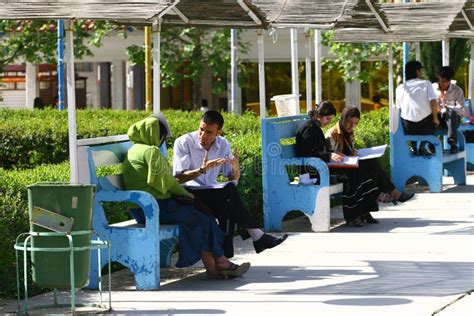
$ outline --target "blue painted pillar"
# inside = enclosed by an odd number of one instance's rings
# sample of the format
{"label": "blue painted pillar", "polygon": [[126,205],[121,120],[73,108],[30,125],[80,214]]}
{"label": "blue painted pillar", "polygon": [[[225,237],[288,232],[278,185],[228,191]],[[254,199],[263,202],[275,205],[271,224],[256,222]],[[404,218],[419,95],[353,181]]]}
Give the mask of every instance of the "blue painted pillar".
{"label": "blue painted pillar", "polygon": [[64,47],[63,43],[64,33],[64,20],[58,20],[57,23],[58,49],[58,62],[57,66],[58,86],[58,110],[63,110],[64,108],[64,51]]}
{"label": "blue painted pillar", "polygon": [[[410,46],[408,42],[403,42],[403,81],[404,83],[406,79],[405,68],[406,63],[409,61],[409,54]],[[402,2],[407,3],[411,2],[409,1],[411,0],[405,0]]]}

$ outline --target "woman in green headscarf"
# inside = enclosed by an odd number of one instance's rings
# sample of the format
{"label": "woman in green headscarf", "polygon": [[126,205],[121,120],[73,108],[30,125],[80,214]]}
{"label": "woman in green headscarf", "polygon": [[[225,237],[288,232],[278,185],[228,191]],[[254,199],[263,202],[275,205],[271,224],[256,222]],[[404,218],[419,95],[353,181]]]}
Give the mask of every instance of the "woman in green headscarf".
{"label": "woman in green headscarf", "polygon": [[186,267],[194,264],[201,259],[206,267],[208,277],[213,278],[242,276],[249,268],[251,264],[247,263],[239,265],[234,264],[225,257],[222,246],[224,234],[219,228],[214,218],[196,209],[194,205],[194,196],[183,188],[172,175],[172,171],[167,160],[160,152],[160,148],[166,137],[170,134],[168,125],[163,115],[157,117],[151,116],[134,124],[129,128],[128,135],[133,144],[129,150],[123,165],[123,178],[126,190],[140,190],[148,192],[156,198],[160,208],[160,224],[178,224],[180,228],[179,240],[180,244],[179,258],[176,267]]}

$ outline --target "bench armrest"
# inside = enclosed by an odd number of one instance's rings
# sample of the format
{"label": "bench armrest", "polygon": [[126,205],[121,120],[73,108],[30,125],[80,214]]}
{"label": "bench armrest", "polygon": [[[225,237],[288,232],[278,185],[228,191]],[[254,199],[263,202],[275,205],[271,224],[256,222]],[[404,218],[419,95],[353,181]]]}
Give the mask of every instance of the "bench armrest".
{"label": "bench armrest", "polygon": [[322,159],[313,157],[299,157],[297,158],[289,158],[281,160],[284,166],[291,165],[308,166],[312,167],[318,171],[320,178],[320,186],[329,186],[329,169],[326,163]]}
{"label": "bench armrest", "polygon": [[441,144],[439,138],[433,135],[404,135],[405,140],[408,141],[418,141],[416,142],[423,141],[427,141],[434,144]]}
{"label": "bench armrest", "polygon": [[117,190],[115,191],[100,191],[95,194],[95,200],[98,202],[127,202],[136,204],[141,207],[147,219],[150,219],[154,217],[159,218],[159,206],[155,198],[149,193],[144,191],[132,190]]}

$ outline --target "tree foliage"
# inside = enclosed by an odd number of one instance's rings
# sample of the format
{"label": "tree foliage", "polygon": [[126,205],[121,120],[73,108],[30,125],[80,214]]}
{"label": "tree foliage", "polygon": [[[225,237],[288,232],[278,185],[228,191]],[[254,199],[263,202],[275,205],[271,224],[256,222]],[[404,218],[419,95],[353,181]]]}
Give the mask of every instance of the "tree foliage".
{"label": "tree foliage", "polygon": [[[44,63],[57,64],[57,20],[25,20],[21,21],[15,20],[0,20],[0,70],[5,66],[13,63],[19,60],[34,63]],[[116,25],[105,21],[85,20],[73,21],[74,37],[74,50],[75,58],[79,59],[84,56],[90,56],[91,52],[87,45],[99,47],[104,37],[108,35],[113,30],[118,30],[121,36],[126,36],[126,29],[122,26]]]}
{"label": "tree foliage", "polygon": [[[421,61],[425,70],[425,73],[431,81],[437,81],[437,73],[442,64],[442,47],[441,42],[426,42],[421,44]],[[452,38],[454,39],[450,39],[449,60],[449,64],[454,70],[456,72],[458,68],[466,62],[469,57],[469,51],[470,47],[466,39]]]}
{"label": "tree foliage", "polygon": [[[226,90],[226,85],[230,62],[230,29],[206,29],[193,27],[189,28],[177,27],[167,27],[162,29],[161,36],[161,51],[160,55],[161,61],[162,81],[162,85],[166,87],[178,85],[184,78],[194,80],[193,89],[194,104],[198,104],[200,100],[200,79],[207,64],[210,68],[212,73],[212,86],[213,92],[218,93]],[[127,48],[127,53],[131,62],[135,64],[144,65],[144,50],[142,46],[133,45]],[[239,53],[245,53],[248,49],[248,44],[239,42]]]}
{"label": "tree foliage", "polygon": [[[332,41],[334,33],[331,31],[322,33],[322,44],[328,47],[331,57],[322,59],[323,65],[327,66],[330,70],[334,69],[338,70],[346,81],[358,80],[364,83],[369,82],[372,78],[374,71],[381,69],[388,57],[387,56],[389,44],[385,43],[341,43]],[[367,61],[376,58],[378,59],[363,69],[359,68],[360,62]],[[397,47],[394,47],[394,58],[396,55]]]}

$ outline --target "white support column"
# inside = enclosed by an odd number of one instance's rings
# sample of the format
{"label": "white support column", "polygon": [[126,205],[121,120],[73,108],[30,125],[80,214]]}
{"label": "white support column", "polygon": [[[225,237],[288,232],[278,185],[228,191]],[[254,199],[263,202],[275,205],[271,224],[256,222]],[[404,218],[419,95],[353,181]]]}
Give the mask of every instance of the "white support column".
{"label": "white support column", "polygon": [[258,54],[258,63],[259,85],[259,92],[260,114],[260,118],[266,118],[266,106],[265,83],[265,79],[264,56],[264,38],[261,30],[259,30],[257,34]]}
{"label": "white support column", "polygon": [[126,62],[126,110],[130,111],[133,110],[133,89],[134,85],[133,80],[133,67],[131,63],[130,62]]}
{"label": "white support column", "polygon": [[306,33],[306,44],[307,52],[305,60],[306,84],[306,112],[310,111],[312,106],[312,72],[311,57],[312,49],[311,45],[312,41],[310,32],[309,29]]}
{"label": "white support column", "polygon": [[442,66],[449,66],[449,38],[446,38],[446,39],[442,41]]}
{"label": "white support column", "polygon": [[153,57],[153,113],[156,114],[160,113],[161,109],[161,68],[160,56],[161,34],[161,20],[153,23],[152,31],[153,49],[153,53],[152,51]]}
{"label": "white support column", "polygon": [[320,104],[322,101],[322,83],[321,62],[322,55],[321,52],[321,30],[315,30],[315,36],[314,40],[315,46],[315,100],[316,104]]}
{"label": "white support column", "polygon": [[112,77],[111,79],[112,99],[112,109],[124,109],[125,107],[125,62],[122,60],[116,60],[112,62],[112,69],[111,73]]}
{"label": "white support column", "polygon": [[25,104],[27,108],[33,108],[34,103],[34,99],[39,96],[39,86],[37,78],[38,72],[38,65],[27,62],[26,65],[26,104]]}
{"label": "white support column", "polygon": [[[356,80],[354,80],[350,82],[346,80],[345,87],[345,106],[349,106],[350,105],[355,106],[361,109],[361,86],[360,81]],[[357,66],[356,72],[358,72],[360,68],[360,62]]]}
{"label": "white support column", "polygon": [[417,61],[421,61],[421,47],[420,42],[416,42],[415,45],[415,49],[416,59]]}
{"label": "white support column", "polygon": [[469,73],[469,81],[468,94],[468,98],[471,99],[471,103],[474,96],[474,40],[469,41],[471,45],[470,54]]}
{"label": "white support column", "polygon": [[230,73],[231,77],[230,89],[231,99],[230,103],[231,107],[231,112],[240,115],[242,110],[240,99],[240,91],[237,79],[238,79],[238,64],[237,47],[238,43],[237,30],[235,29],[231,29],[231,69]]}
{"label": "white support column", "polygon": [[398,114],[395,107],[394,98],[394,91],[393,68],[393,54],[392,43],[389,43],[388,52],[388,86],[389,116],[390,132],[395,133],[397,127],[398,115]]}
{"label": "white support column", "polygon": [[100,81],[100,63],[93,62],[93,73],[95,81],[94,80],[93,101],[93,108],[97,109],[101,108],[101,97],[100,86],[101,88]]}
{"label": "white support column", "polygon": [[72,26],[72,20],[65,20],[66,45],[65,54],[66,52],[65,60],[67,68],[67,101],[69,141],[70,165],[70,183],[74,184],[79,183],[78,169],[77,150],[76,120],[76,104],[75,81],[74,56],[73,31]]}
{"label": "white support column", "polygon": [[292,28],[291,30],[290,28],[291,48],[291,63],[292,85],[292,94],[296,95],[298,96],[297,100],[298,100],[297,104],[295,104],[295,109],[294,113],[298,114],[300,113],[299,106],[299,85],[298,62],[298,48],[297,29]]}

